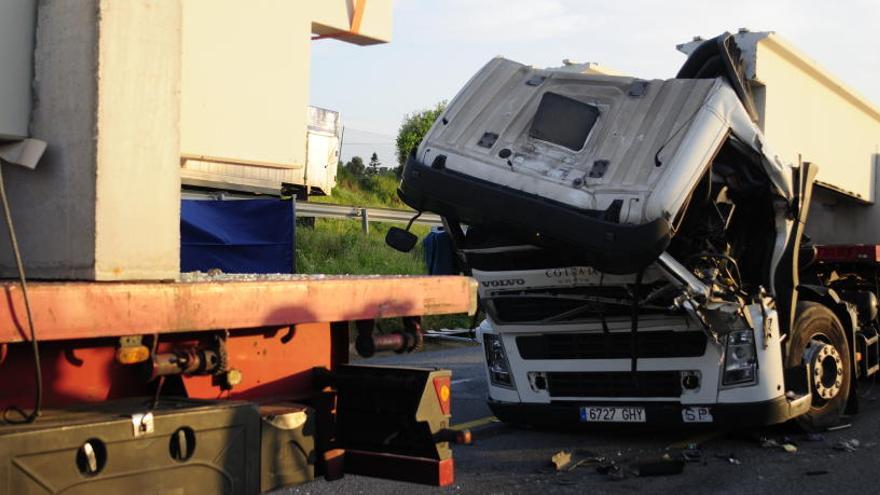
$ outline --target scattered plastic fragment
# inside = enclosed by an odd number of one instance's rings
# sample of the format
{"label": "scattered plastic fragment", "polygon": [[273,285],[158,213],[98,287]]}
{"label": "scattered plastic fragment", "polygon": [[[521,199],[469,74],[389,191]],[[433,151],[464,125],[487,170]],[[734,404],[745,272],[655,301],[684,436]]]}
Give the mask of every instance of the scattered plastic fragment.
{"label": "scattered plastic fragment", "polygon": [[662,459],[657,460],[642,462],[634,465],[633,468],[638,477],[674,475],[682,473],[684,468],[684,460]]}
{"label": "scattered plastic fragment", "polygon": [[682,459],[686,462],[700,462],[703,457],[702,451],[698,449],[688,449],[681,452]]}
{"label": "scattered plastic fragment", "polygon": [[848,440],[843,440],[838,442],[834,447],[835,450],[847,452],[854,452],[860,447],[860,442],[856,439],[852,439]]}
{"label": "scattered plastic fragment", "polygon": [[555,467],[557,471],[561,471],[567,467],[571,462],[572,458],[570,452],[563,451],[559,451],[551,457],[551,462]]}
{"label": "scattered plastic fragment", "polygon": [[762,437],[760,439],[762,448],[780,448],[788,453],[796,453],[798,449],[796,445],[792,443],[790,438],[786,436],[782,438],[782,444],[774,439]]}
{"label": "scattered plastic fragment", "polygon": [[844,423],[846,424],[842,424],[827,428],[827,431],[837,431],[847,429],[851,427],[853,425],[850,423]]}
{"label": "scattered plastic fragment", "polygon": [[779,447],[780,445],[776,440],[762,437],[761,440],[761,446],[764,448],[772,448]]}
{"label": "scattered plastic fragment", "polygon": [[608,461],[601,464],[596,467],[597,472],[606,476],[613,481],[619,481],[625,479],[626,475],[619,465],[618,465],[613,461]]}
{"label": "scattered plastic fragment", "polygon": [[736,455],[732,453],[730,454],[716,454],[716,457],[720,459],[724,460],[731,464],[738,465],[742,464],[742,461],[735,456]]}

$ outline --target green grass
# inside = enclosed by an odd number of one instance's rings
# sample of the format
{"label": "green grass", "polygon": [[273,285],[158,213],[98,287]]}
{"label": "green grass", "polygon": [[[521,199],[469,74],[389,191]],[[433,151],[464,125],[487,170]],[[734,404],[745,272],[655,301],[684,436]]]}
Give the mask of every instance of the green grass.
{"label": "green grass", "polygon": [[337,174],[337,186],[333,190],[331,196],[317,196],[310,199],[315,202],[367,207],[379,207],[404,209],[408,207],[399,198],[397,194],[398,180],[393,174],[387,173],[361,178],[356,177],[347,172],[344,168],[339,167]]}
{"label": "green grass", "polygon": [[[302,273],[312,273],[346,275],[362,275],[373,274],[392,275],[396,274],[415,275],[427,274],[424,262],[424,250],[419,242],[411,253],[400,253],[387,246],[384,242],[384,236],[391,224],[371,222],[369,235],[362,234],[360,221],[337,219],[316,219],[314,228],[297,225],[296,254],[297,272]],[[425,329],[454,328],[468,327],[471,323],[469,316],[462,314],[454,315],[438,315],[425,317],[423,322]],[[401,329],[398,321],[386,321],[381,323],[382,331],[392,331]],[[414,225],[410,230],[421,238],[429,232],[430,228],[424,225]]]}
{"label": "green grass", "polygon": [[[385,245],[384,238],[391,224],[370,222],[368,235],[363,234],[359,220],[327,219],[315,219],[314,228],[298,224],[296,236],[296,263],[298,273],[364,275],[372,274],[391,275],[426,275],[424,252],[420,241],[411,253],[400,253]],[[332,191],[332,196],[312,197],[311,201],[364,207],[407,208],[397,196],[398,179],[390,174],[382,174],[359,179],[340,167],[337,176],[337,187]],[[426,329],[470,327],[470,319],[466,314],[425,316],[423,324]],[[380,323],[381,329],[387,332],[401,329],[399,320],[387,320]],[[429,233],[430,227],[423,225],[414,225],[410,230],[422,239]]]}
{"label": "green grass", "polygon": [[[297,270],[302,273],[345,274],[357,275],[372,274],[427,274],[423,259],[423,250],[420,242],[411,253],[400,253],[387,246],[384,241],[385,234],[391,225],[371,222],[369,235],[362,234],[360,221],[337,219],[316,219],[314,228],[297,226],[296,253]],[[416,225],[410,231],[423,238],[429,231],[428,226]]]}

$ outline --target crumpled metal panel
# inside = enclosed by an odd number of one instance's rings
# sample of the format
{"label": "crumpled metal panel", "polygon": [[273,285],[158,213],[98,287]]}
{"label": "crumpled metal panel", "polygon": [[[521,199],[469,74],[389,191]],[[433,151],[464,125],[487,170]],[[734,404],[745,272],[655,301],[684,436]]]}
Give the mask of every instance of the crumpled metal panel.
{"label": "crumpled metal panel", "polygon": [[[765,168],[783,197],[790,197],[786,169],[773,155],[732,89],[721,80],[703,79],[640,80],[635,78],[584,74],[532,68],[503,58],[495,58],[471,79],[432,128],[418,150],[418,159],[429,166],[438,155],[445,155],[445,166],[450,170],[567,205],[579,210],[606,210],[616,201],[622,201],[620,223],[643,224],[662,217],[673,218],[729,134],[733,134],[765,158]],[[529,130],[542,96],[549,91],[598,107],[601,113],[581,150],[574,150],[532,137]]]}

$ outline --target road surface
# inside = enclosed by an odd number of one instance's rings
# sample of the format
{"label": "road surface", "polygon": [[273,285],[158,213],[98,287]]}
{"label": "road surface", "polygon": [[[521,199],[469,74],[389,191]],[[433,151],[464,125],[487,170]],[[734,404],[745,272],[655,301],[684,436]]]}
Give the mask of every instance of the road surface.
{"label": "road surface", "polygon": [[[543,493],[668,493],[759,494],[880,493],[880,400],[880,388],[863,383],[860,389],[862,411],[844,422],[852,427],[811,437],[791,427],[778,427],[740,432],[709,431],[609,432],[571,432],[537,431],[488,422],[491,413],[485,405],[485,383],[480,346],[448,348],[409,355],[396,355],[371,359],[370,364],[393,364],[450,368],[453,372],[453,424],[475,422],[486,425],[475,428],[475,446],[455,446],[456,482],[447,488],[435,488],[349,475],[337,482],[316,481],[278,494],[351,494]],[[666,454],[674,456],[690,444],[699,444],[702,460],[686,463],[682,474],[640,478],[628,472],[630,465],[640,459],[651,460]],[[584,464],[568,472],[556,473],[550,463],[551,456],[561,450],[573,452],[576,460],[601,455],[621,465],[627,477],[617,481],[597,472],[594,465]],[[781,447],[762,447],[762,436],[782,443],[786,440],[796,446],[798,452],[788,453]],[[836,450],[837,443],[853,439],[859,441],[855,452]]]}

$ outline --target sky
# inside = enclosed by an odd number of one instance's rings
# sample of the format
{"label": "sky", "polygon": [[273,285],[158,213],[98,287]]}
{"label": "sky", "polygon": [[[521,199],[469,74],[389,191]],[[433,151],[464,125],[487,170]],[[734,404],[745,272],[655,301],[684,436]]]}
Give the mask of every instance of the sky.
{"label": "sky", "polygon": [[396,166],[393,142],[404,115],[452,98],[467,80],[497,54],[532,66],[560,66],[564,58],[579,62],[594,62],[627,74],[644,78],[672,78],[685,58],[674,46],[698,36],[706,38],[745,27],[753,31],[775,31],[874,104],[880,106],[880,0],[618,0],[394,0],[392,42],[387,44],[362,47],[335,40],[321,40],[312,42],[311,104],[340,111],[345,128],[341,158],[346,161],[356,154],[368,159],[374,150],[385,166]]}

